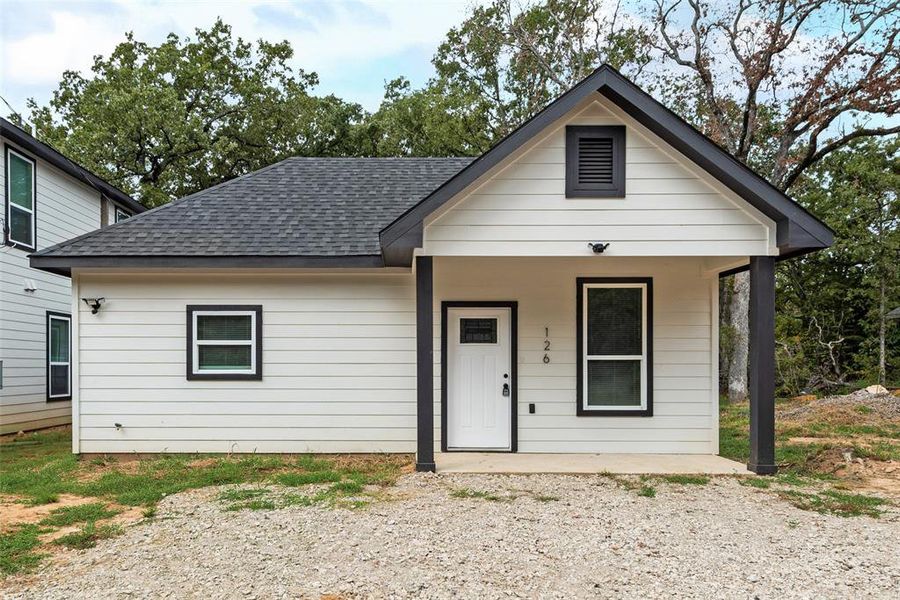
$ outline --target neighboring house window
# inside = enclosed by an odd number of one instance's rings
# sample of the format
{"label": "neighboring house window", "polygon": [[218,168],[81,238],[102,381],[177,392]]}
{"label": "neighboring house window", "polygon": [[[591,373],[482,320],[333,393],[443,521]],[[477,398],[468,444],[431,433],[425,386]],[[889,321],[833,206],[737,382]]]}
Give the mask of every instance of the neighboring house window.
{"label": "neighboring house window", "polygon": [[652,278],[577,278],[578,366],[577,388],[578,392],[577,414],[584,416],[652,416]]}
{"label": "neighboring house window", "polygon": [[7,146],[6,159],[6,240],[7,244],[30,250],[36,249],[35,189],[36,185],[35,172],[35,161]]}
{"label": "neighboring house window", "polygon": [[566,197],[625,197],[625,126],[566,126]]}
{"label": "neighboring house window", "polygon": [[117,206],[115,209],[115,223],[126,220],[132,216],[130,213],[122,209]]}
{"label": "neighboring house window", "polygon": [[188,305],[187,310],[187,379],[192,380],[214,379],[219,380],[258,380],[262,378],[262,307],[257,305],[222,306]]}
{"label": "neighboring house window", "polygon": [[47,311],[47,396],[49,400],[67,400],[71,398],[71,315]]}

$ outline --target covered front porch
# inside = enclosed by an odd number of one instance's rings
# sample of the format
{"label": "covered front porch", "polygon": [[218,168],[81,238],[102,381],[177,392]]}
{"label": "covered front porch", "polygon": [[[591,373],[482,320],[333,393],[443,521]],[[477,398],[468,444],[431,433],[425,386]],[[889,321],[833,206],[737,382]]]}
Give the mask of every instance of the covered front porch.
{"label": "covered front porch", "polygon": [[[675,473],[734,474],[774,473],[774,257],[761,256],[748,259],[751,282],[750,455],[746,466],[718,457],[718,271],[703,257],[574,258],[550,257],[420,257],[416,257],[417,405],[417,470],[442,472]],[[595,288],[632,287],[638,333],[644,347],[613,359],[638,361],[633,382],[642,384],[621,406],[593,408],[595,354],[589,346],[620,318],[600,315],[596,325],[588,297]],[[477,402],[495,402],[498,408],[484,412],[497,434],[467,431],[461,421],[472,417],[472,407],[458,408],[474,392]],[[460,366],[481,359],[476,345],[483,342],[490,369],[482,373],[481,362],[465,373]],[[628,385],[611,395],[628,396]],[[597,294],[599,306],[611,296]]]}

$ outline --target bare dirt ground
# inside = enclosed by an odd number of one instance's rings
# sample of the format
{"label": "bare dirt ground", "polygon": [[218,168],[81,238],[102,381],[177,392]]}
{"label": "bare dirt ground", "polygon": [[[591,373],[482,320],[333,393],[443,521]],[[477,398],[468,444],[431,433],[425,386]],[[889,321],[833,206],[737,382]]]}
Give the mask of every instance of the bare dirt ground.
{"label": "bare dirt ground", "polygon": [[[640,495],[639,488],[605,476],[534,475],[530,476],[410,474],[402,477],[383,500],[357,510],[295,505],[269,510],[230,510],[219,497],[224,488],[204,488],[170,496],[161,502],[156,518],[127,528],[124,534],[84,551],[68,551],[32,575],[8,578],[4,597],[17,599],[126,598],[684,598],[740,597],[778,598],[895,598],[900,584],[900,513],[894,505],[878,520],[867,517],[844,518],[797,509],[768,490],[742,485],[733,478],[715,478],[705,485],[677,485],[655,480],[639,482],[654,489],[655,497]],[[287,489],[269,485],[266,493],[274,500]]]}

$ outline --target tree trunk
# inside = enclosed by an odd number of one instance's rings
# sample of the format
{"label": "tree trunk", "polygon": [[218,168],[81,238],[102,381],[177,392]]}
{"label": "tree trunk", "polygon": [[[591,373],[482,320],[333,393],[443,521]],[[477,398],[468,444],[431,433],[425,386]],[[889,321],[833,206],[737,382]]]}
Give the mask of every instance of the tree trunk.
{"label": "tree trunk", "polygon": [[734,336],[732,354],[729,365],[728,380],[728,402],[740,402],[747,399],[748,389],[747,377],[748,373],[749,303],[749,296],[750,290],[749,275],[746,271],[734,275],[733,292],[730,299],[729,314],[730,323]]}
{"label": "tree trunk", "polygon": [[879,330],[879,354],[878,383],[881,385],[886,385],[886,287],[885,278],[882,276],[880,284]]}

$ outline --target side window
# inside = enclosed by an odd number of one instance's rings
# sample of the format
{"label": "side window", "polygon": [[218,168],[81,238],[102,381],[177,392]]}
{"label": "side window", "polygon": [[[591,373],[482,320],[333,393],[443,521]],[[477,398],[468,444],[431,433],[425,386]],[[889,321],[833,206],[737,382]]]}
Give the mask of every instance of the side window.
{"label": "side window", "polygon": [[71,315],[47,311],[47,400],[67,400],[71,398]]}
{"label": "side window", "polygon": [[579,391],[577,414],[616,416],[626,415],[647,416],[652,415],[652,282],[648,279],[626,279],[580,278],[578,282],[579,367],[577,386]]}
{"label": "side window", "polygon": [[262,306],[188,305],[187,310],[187,380],[262,380]]}
{"label": "side window", "polygon": [[132,214],[117,206],[115,208],[115,217],[114,222],[117,223],[125,220],[131,217]]}
{"label": "side window", "polygon": [[566,197],[625,197],[625,126],[566,126]]}
{"label": "side window", "polygon": [[7,146],[6,151],[6,195],[5,240],[6,244],[29,250],[36,250],[35,189],[36,185],[35,170],[35,161]]}

